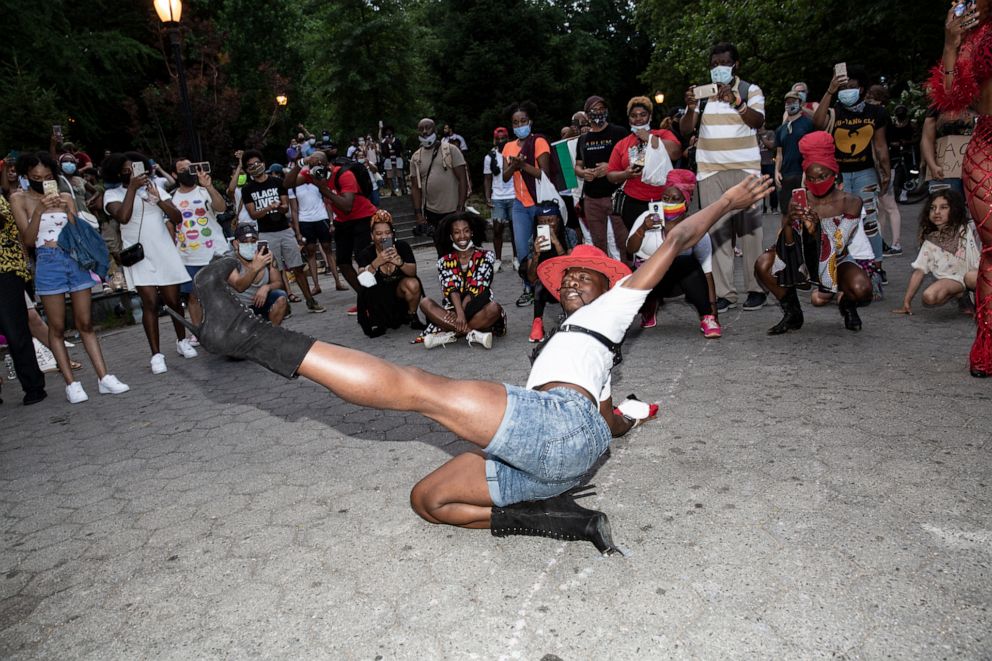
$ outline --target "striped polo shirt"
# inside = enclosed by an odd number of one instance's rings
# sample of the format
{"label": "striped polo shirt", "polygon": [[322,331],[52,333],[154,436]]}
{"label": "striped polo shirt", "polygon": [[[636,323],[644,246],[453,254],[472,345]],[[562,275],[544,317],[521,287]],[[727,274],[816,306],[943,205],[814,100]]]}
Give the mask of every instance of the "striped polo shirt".
{"label": "striped polo shirt", "polygon": [[[760,154],[756,136],[757,131],[746,124],[741,116],[732,105],[712,98],[706,103],[700,123],[696,155],[698,170],[698,179],[702,180],[719,171],[742,170],[757,175],[760,171]],[[757,85],[751,84],[748,90],[747,106],[764,115],[765,98],[761,89]],[[734,90],[739,89],[739,79],[735,78],[731,85]]]}

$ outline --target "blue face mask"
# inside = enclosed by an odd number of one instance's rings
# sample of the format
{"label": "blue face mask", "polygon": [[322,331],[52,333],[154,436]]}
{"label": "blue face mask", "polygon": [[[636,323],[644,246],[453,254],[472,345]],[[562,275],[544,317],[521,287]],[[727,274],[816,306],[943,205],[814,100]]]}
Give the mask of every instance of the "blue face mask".
{"label": "blue face mask", "polygon": [[844,105],[850,107],[856,105],[860,97],[860,90],[856,88],[852,89],[843,89],[838,92],[838,100]]}
{"label": "blue face mask", "polygon": [[238,252],[241,257],[247,261],[252,261],[256,255],[257,249],[257,244],[253,243],[244,243],[239,245]]}
{"label": "blue face mask", "polygon": [[799,91],[798,94],[802,103],[805,103],[807,99],[807,92],[803,91]]}
{"label": "blue face mask", "polygon": [[516,127],[515,126],[513,130],[515,135],[518,139],[525,139],[530,136],[531,130],[531,126],[529,122],[527,125]]}
{"label": "blue face mask", "polygon": [[733,78],[733,67],[721,65],[711,68],[711,82],[718,84],[729,84]]}
{"label": "blue face mask", "polygon": [[77,165],[71,162],[64,162],[61,167],[63,171],[66,175],[73,175],[76,173]]}

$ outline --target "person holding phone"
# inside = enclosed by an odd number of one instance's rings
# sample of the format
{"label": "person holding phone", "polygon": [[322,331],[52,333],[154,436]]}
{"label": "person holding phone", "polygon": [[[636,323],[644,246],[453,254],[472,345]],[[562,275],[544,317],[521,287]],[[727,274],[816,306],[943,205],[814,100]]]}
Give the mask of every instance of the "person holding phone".
{"label": "person holding phone", "polygon": [[[48,152],[22,154],[17,161],[17,172],[28,180],[29,188],[25,193],[12,197],[11,208],[21,241],[25,247],[34,248],[36,253],[35,290],[45,309],[49,332],[48,343],[66,384],[66,399],[73,404],[86,401],[88,397],[81,383],[76,381],[64,340],[66,317],[66,293],[71,299],[74,322],[98,378],[98,389],[101,394],[122,394],[130,388],[108,372],[99,340],[92,326],[92,301],[91,290],[100,279],[85,270],[58,245],[59,235],[68,223],[79,222],[73,196],[59,192],[56,180],[58,166]],[[38,385],[32,385],[25,393],[38,395]],[[43,378],[39,384],[43,394]]]}
{"label": "person holding phone", "polygon": [[416,261],[412,248],[407,242],[396,239],[391,213],[381,208],[373,214],[371,222],[371,234],[372,242],[357,254],[355,260],[359,268],[358,277],[358,322],[367,336],[376,337],[383,335],[387,329],[395,329],[407,324],[412,330],[423,331],[428,327],[418,318],[418,310],[423,295],[423,286],[417,274]]}
{"label": "person holding phone", "polygon": [[584,212],[584,220],[594,245],[605,253],[609,253],[608,239],[609,233],[608,228],[612,227],[613,238],[619,253],[623,246],[627,232],[620,217],[613,213],[612,197],[620,184],[609,181],[609,161],[615,146],[629,135],[628,128],[608,122],[609,113],[607,104],[604,98],[594,95],[585,100],[584,108],[591,126],[589,131],[580,135],[577,143],[574,169],[577,176],[583,180],[582,195],[582,205]]}
{"label": "person holding phone", "polygon": [[[182,224],[182,215],[173,203],[170,194],[150,179],[151,168],[146,157],[138,152],[112,153],[104,160],[101,169],[105,182],[110,185],[104,193],[104,211],[120,223],[123,249],[122,254],[137,243],[143,247],[143,257],[138,261],[123,268],[128,283],[135,287],[141,299],[142,309],[142,322],[152,355],[149,365],[153,374],[161,374],[167,371],[165,356],[160,349],[158,310],[160,295],[166,306],[181,314],[180,285],[191,280],[175,242],[176,228]],[[187,359],[196,357],[197,353],[187,340],[185,326],[174,321],[177,353]]]}
{"label": "person holding phone", "polygon": [[755,276],[780,303],[784,314],[780,322],[767,331],[771,336],[801,329],[804,320],[797,290],[816,286],[811,296],[813,306],[823,306],[837,300],[847,330],[858,331],[863,326],[857,308],[871,303],[872,287],[868,276],[874,254],[863,227],[865,215],[861,198],[837,187],[840,168],[834,154],[834,138],[826,131],[816,131],[805,136],[799,143],[807,188],[795,189],[787,211],[782,216],[782,226],[775,245],[763,254],[754,265]]}
{"label": "person holding phone", "polygon": [[986,0],[978,3],[960,2],[950,8],[946,16],[943,54],[928,83],[928,91],[936,108],[942,112],[960,112],[971,106],[979,116],[966,151],[962,168],[966,200],[977,227],[982,250],[977,277],[975,321],[977,326],[976,337],[969,354],[970,372],[976,378],[992,377],[992,26],[992,9]]}
{"label": "person holding phone", "polygon": [[[706,339],[721,338],[722,331],[718,318],[714,280],[712,274],[712,245],[709,235],[704,235],[698,243],[676,257],[665,276],[648,295],[641,309],[641,328],[653,328],[657,325],[656,312],[664,298],[684,293],[686,301],[696,309],[700,321],[699,329]],[[697,181],[694,173],[684,169],[674,169],[669,173],[660,202],[653,205],[635,221],[625,248],[634,258],[635,269],[640,268],[664,243],[666,238],[687,216]]]}
{"label": "person holding phone", "polygon": [[554,200],[539,202],[534,235],[531,241],[530,256],[520,265],[520,271],[532,285],[534,293],[533,319],[528,341],[535,343],[542,342],[546,336],[543,321],[543,315],[547,304],[554,304],[558,301],[548,292],[541,282],[537,274],[537,270],[540,264],[552,258],[570,254],[572,250],[579,242],[575,231],[566,227],[561,215],[561,209]]}
{"label": "person holding phone", "polygon": [[237,227],[232,245],[238,261],[237,267],[229,274],[228,283],[233,290],[238,301],[251,310],[253,314],[267,320],[274,326],[279,326],[289,311],[288,295],[283,286],[280,272],[275,264],[267,243],[259,240],[259,233],[253,225],[244,224]]}
{"label": "person holding phone", "polygon": [[491,350],[494,336],[500,337],[506,334],[506,317],[501,305],[495,301],[492,289],[495,254],[481,247],[486,235],[486,224],[482,217],[471,211],[447,215],[439,224],[436,238],[439,250],[444,250],[437,262],[438,275],[443,298],[441,303],[425,297],[421,303],[421,308],[430,323],[422,336],[425,348],[430,349],[453,342],[459,337],[464,337],[470,346],[475,343]]}

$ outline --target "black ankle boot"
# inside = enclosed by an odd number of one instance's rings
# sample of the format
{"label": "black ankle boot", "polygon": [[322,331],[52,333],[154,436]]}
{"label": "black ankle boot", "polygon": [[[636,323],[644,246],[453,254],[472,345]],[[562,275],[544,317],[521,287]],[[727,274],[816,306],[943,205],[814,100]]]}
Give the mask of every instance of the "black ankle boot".
{"label": "black ankle boot", "polygon": [[804,322],[804,318],[798,296],[795,288],[789,288],[786,294],[780,302],[784,315],[781,321],[766,332],[770,335],[774,335],[783,334],[791,330],[800,330]]}
{"label": "black ankle boot", "polygon": [[856,303],[851,303],[843,301],[839,304],[839,308],[843,317],[845,328],[852,331],[860,331],[862,328],[862,322],[858,314]]}
{"label": "black ankle boot", "polygon": [[226,257],[215,260],[198,272],[195,278],[195,286],[203,311],[203,322],[197,328],[167,307],[168,312],[196,335],[201,346],[211,352],[235,358],[250,360],[286,378],[294,378],[299,367],[316,340],[308,336],[275,326],[255,314],[238,300],[228,283],[228,276],[238,267],[235,258]]}
{"label": "black ankle boot", "polygon": [[[549,499],[523,502],[504,507],[493,507],[491,518],[491,535],[498,537],[513,535],[541,536],[563,540],[592,542],[603,555],[622,554],[613,543],[608,517],[602,512],[587,509],[577,504],[574,495],[578,490],[573,490]],[[584,492],[583,496],[593,494]]]}

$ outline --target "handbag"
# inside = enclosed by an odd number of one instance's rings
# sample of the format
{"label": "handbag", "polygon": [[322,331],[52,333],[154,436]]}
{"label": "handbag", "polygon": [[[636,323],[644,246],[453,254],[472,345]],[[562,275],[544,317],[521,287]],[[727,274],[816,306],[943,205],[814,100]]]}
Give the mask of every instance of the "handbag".
{"label": "handbag", "polygon": [[613,215],[622,216],[624,204],[627,196],[624,191],[624,186],[620,185],[613,193],[611,197],[612,205],[611,211]]}
{"label": "handbag", "polygon": [[125,267],[130,267],[142,261],[145,257],[143,246],[140,241],[140,237],[143,223],[143,215],[144,201],[139,201],[141,204],[141,215],[139,219],[139,228],[138,241],[134,244],[123,250],[119,254],[120,264]]}

